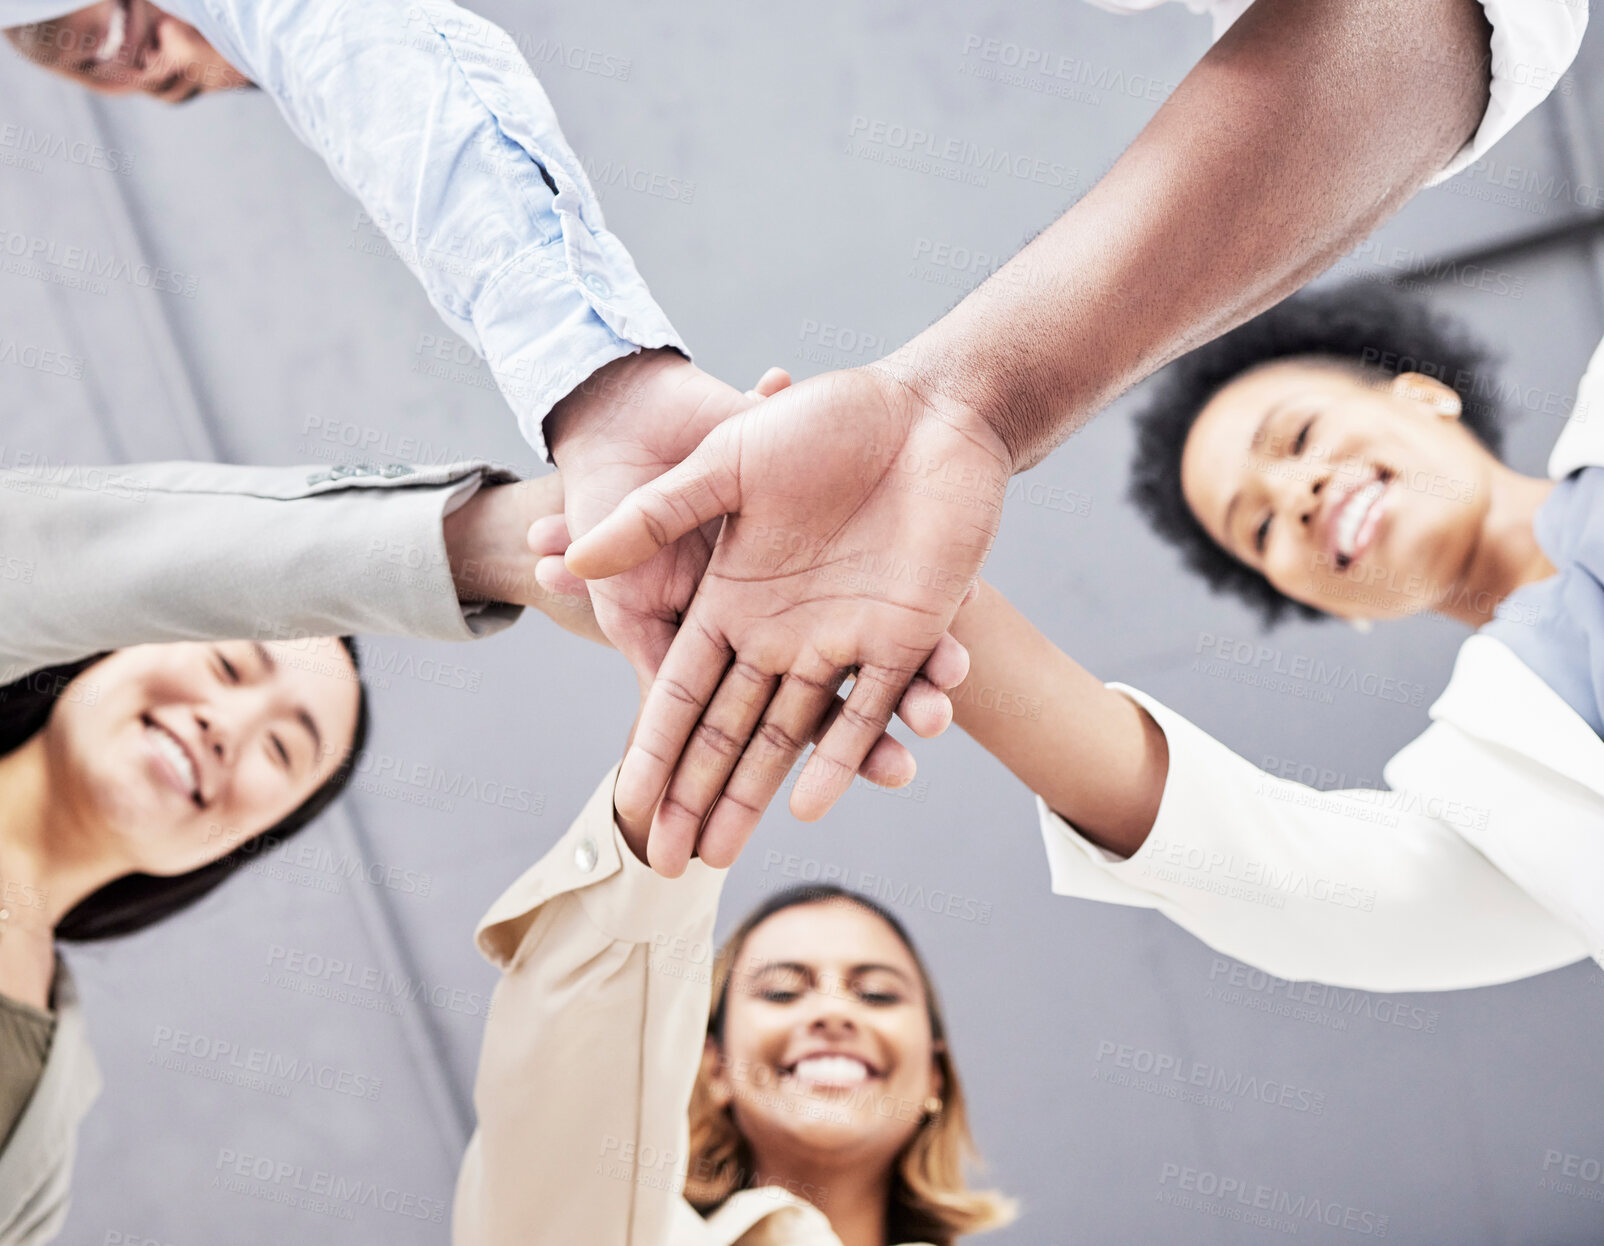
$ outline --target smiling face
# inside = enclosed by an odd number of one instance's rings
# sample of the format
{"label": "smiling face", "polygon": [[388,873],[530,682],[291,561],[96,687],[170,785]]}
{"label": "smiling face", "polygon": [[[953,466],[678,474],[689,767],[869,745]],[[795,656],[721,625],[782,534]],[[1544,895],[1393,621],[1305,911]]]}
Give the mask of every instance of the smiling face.
{"label": "smiling face", "polygon": [[148,644],[121,650],[85,670],[59,697],[44,732],[53,796],[71,804],[78,821],[96,837],[96,845],[132,870],[157,875],[180,875],[215,860],[295,810],[330,777],[349,751],[357,723],[359,687],[352,659],[337,639],[305,641]]}
{"label": "smiling face", "polygon": [[711,1082],[714,1094],[731,1106],[737,1126],[752,1148],[760,1172],[792,1170],[800,1165],[849,1163],[887,1170],[920,1127],[925,1099],[943,1092],[927,997],[920,970],[910,950],[883,919],[850,901],[833,899],[786,908],[761,922],[745,940],[729,980],[721,1055]]}
{"label": "smiling face", "polygon": [[207,92],[248,86],[248,80],[230,65],[195,28],[143,0],[106,0],[50,21],[7,29],[6,36],[25,57],[90,89],[107,94],[144,93],[170,103],[181,103]]}
{"label": "smiling face", "polygon": [[1216,544],[1266,577],[1279,592],[1317,609],[1346,618],[1397,618],[1430,609],[1449,597],[1469,566],[1483,531],[1497,460],[1458,421],[1460,402],[1455,391],[1430,378],[1411,373],[1392,378],[1366,374],[1337,360],[1288,359],[1259,366],[1230,381],[1208,402],[1189,432],[1181,463],[1182,491],[1191,510]]}

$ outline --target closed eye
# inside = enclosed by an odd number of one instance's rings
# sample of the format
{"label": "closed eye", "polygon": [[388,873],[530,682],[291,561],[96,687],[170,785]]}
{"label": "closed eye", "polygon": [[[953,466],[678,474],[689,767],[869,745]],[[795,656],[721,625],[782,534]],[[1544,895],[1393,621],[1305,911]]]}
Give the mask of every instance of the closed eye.
{"label": "closed eye", "polygon": [[291,760],[287,749],[280,738],[275,733],[269,736],[269,750],[286,770],[290,768]]}
{"label": "closed eye", "polygon": [[1310,430],[1314,421],[1312,417],[1304,423],[1297,435],[1290,451],[1294,457],[1301,456],[1306,446]]}
{"label": "closed eye", "polygon": [[1265,551],[1273,515],[1267,515],[1255,530],[1253,538],[1254,547],[1257,553],[1262,556]]}
{"label": "closed eye", "polygon": [[216,654],[220,675],[227,683],[236,684],[240,682],[240,675],[237,667],[233,665],[219,649]]}

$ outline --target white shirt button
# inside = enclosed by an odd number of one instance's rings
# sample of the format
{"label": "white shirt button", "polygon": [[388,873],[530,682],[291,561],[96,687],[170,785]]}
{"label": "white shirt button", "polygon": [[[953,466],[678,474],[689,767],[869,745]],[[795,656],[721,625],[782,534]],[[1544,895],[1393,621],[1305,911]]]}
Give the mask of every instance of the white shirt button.
{"label": "white shirt button", "polygon": [[584,282],[591,292],[599,298],[605,300],[611,297],[612,291],[607,281],[598,275],[590,274],[585,277]]}
{"label": "white shirt button", "polygon": [[576,846],[574,853],[574,861],[577,868],[584,873],[590,873],[597,864],[598,856],[597,846],[592,838],[587,836]]}

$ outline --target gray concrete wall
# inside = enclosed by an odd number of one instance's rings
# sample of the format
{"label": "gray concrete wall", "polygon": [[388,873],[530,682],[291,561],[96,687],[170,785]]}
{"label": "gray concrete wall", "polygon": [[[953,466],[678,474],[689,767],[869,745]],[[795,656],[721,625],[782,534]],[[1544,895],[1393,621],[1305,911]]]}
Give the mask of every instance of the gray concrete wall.
{"label": "gray concrete wall", "polygon": [[[1604,976],[1587,964],[1494,990],[1402,997],[1345,997],[1278,1014],[1264,991],[1228,989],[1239,970],[1155,914],[1051,897],[1028,793],[957,733],[917,749],[922,772],[909,796],[855,791],[817,827],[772,812],[729,882],[724,922],[788,878],[786,856],[913,888],[955,892],[966,916],[905,913],[941,983],[991,1179],[1023,1200],[1026,1216],[996,1242],[1272,1242],[1287,1234],[1165,1204],[1165,1165],[1191,1166],[1351,1208],[1407,1244],[1604,1241],[1604,1204],[1544,1187],[1548,1151],[1604,1158]],[[185,917],[124,943],[74,956],[108,1086],[85,1128],[69,1242],[439,1243],[461,1144],[490,973],[468,941],[481,908],[559,834],[617,752],[633,706],[633,682],[621,663],[533,619],[494,641],[449,651],[391,639],[369,645],[376,727],[367,770],[337,811],[307,834],[315,862],[270,861]],[[872,356],[825,341],[900,342],[946,310],[978,275],[930,262],[940,246],[1005,257],[1095,181],[1207,45],[1207,24],[1177,7],[1125,20],[1077,3],[817,3],[802,9],[606,0],[561,11],[497,0],[485,9],[523,41],[601,190],[610,221],[706,367],[739,382],[778,362],[802,376]],[[445,331],[405,271],[260,94],[205,101],[174,111],[143,101],[97,101],[10,60],[0,84],[0,122],[115,150],[117,172],[0,146],[0,227],[151,260],[194,279],[189,296],[113,282],[102,294],[0,272],[0,340],[61,351],[83,362],[78,378],[0,363],[0,448],[96,463],[187,456],[270,463],[481,455],[537,469],[481,364],[433,355]],[[1257,762],[1291,759],[1364,783],[1425,724],[1424,710],[1339,691],[1329,702],[1245,687],[1196,663],[1205,636],[1258,637],[1251,617],[1193,584],[1122,500],[1130,439],[1120,403],[1027,477],[1085,502],[1064,508],[1012,497],[989,575],[1060,643],[1099,673],[1147,688]],[[1604,111],[1596,34],[1559,94],[1496,150],[1494,163],[1419,198],[1336,276],[1386,278],[1413,261],[1508,242],[1598,209],[1565,187],[1599,187]],[[1523,387],[1568,396],[1604,326],[1598,253],[1586,237],[1493,258],[1494,292],[1438,281],[1431,292],[1499,344]],[[1104,1042],[1130,1044],[1308,1088],[1322,1110],[1186,1105],[1096,1080]],[[854,145],[859,117],[1012,148],[1063,168],[1058,186],[994,175],[983,186],[877,162]],[[1462,632],[1424,620],[1359,635],[1341,627],[1286,626],[1269,644],[1440,689]],[[357,1207],[345,1218],[220,1188],[218,1158],[248,1152],[415,1196],[424,1218]],[[164,1064],[164,1041],[177,1030],[342,1069],[360,1094],[295,1085],[248,1089]],[[1090,77],[1056,95],[988,77],[977,37],[1082,59]],[[278,975],[289,949],[399,976],[422,1002],[359,989],[328,999],[306,975]],[[433,795],[383,776],[416,764],[517,790],[519,809]],[[1537,472],[1560,423],[1538,412],[1513,425],[1515,463]],[[629,62],[628,77],[570,70],[553,44]],[[376,886],[344,876],[347,862],[397,868],[401,886]],[[1304,1220],[1296,1239],[1337,1244],[1367,1235]]]}

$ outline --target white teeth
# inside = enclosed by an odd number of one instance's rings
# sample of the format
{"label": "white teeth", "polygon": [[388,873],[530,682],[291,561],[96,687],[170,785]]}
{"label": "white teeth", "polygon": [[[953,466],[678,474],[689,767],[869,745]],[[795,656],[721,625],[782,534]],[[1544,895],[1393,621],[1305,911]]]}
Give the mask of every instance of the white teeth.
{"label": "white teeth", "polygon": [[147,728],[147,735],[157,749],[173,766],[193,794],[198,790],[198,781],[195,769],[187,753],[172,734],[153,722]]}
{"label": "white teeth", "polygon": [[1359,532],[1371,508],[1385,490],[1385,482],[1377,480],[1364,488],[1355,492],[1344,505],[1336,523],[1336,549],[1345,558],[1352,558]]}
{"label": "white teeth", "polygon": [[854,1086],[863,1083],[870,1075],[869,1070],[863,1062],[854,1058],[842,1056],[821,1056],[808,1058],[798,1062],[792,1074],[798,1081],[827,1086]]}

